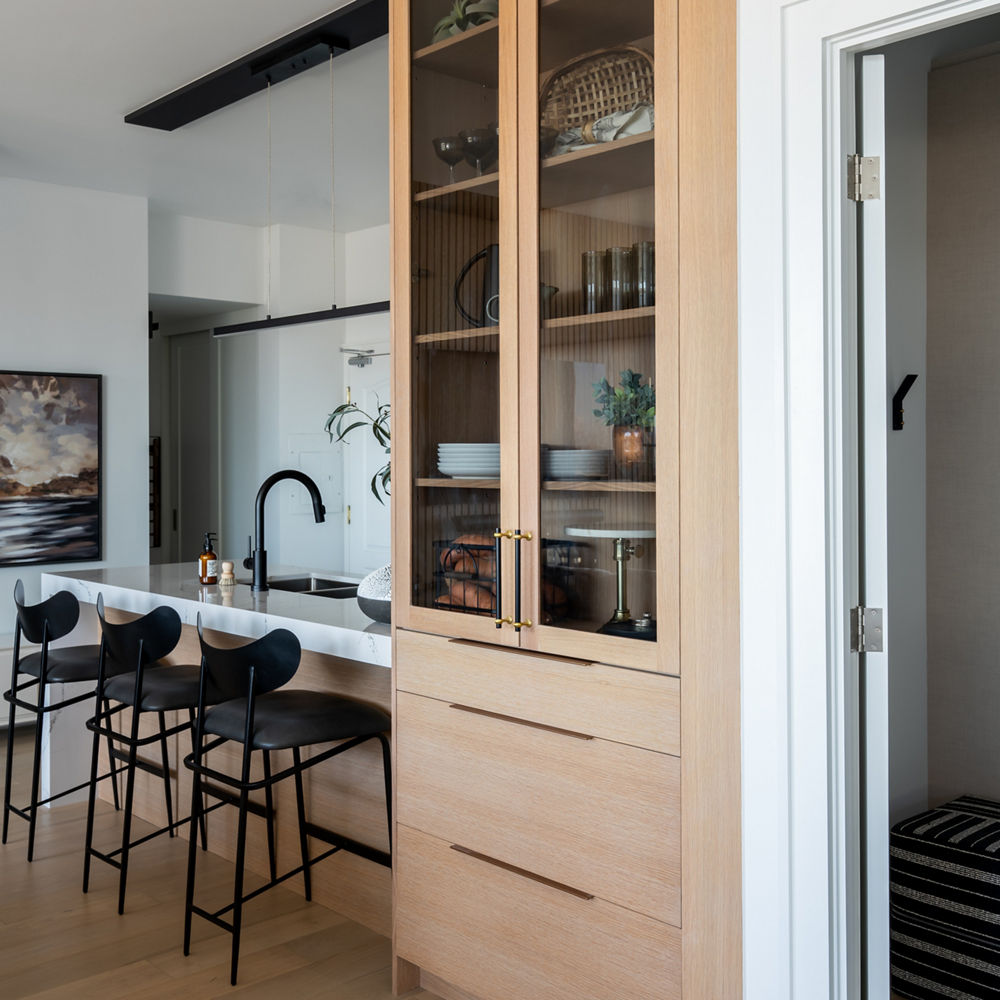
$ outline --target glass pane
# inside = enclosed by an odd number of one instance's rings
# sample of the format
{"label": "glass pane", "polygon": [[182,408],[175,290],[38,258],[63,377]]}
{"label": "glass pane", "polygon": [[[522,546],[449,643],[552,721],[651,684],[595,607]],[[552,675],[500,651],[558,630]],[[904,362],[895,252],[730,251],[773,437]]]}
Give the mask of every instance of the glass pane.
{"label": "glass pane", "polygon": [[540,121],[540,234],[541,330],[540,342],[541,498],[543,543],[542,620],[551,626],[646,639],[655,638],[655,302],[653,0],[614,5],[594,0],[543,0],[539,3]]}
{"label": "glass pane", "polygon": [[451,19],[452,0],[420,0],[412,4],[412,173],[413,181],[412,248],[413,413],[417,415],[413,432],[413,604],[492,616],[496,590],[492,533],[499,524],[499,260],[498,37],[498,20],[486,13],[471,19]]}

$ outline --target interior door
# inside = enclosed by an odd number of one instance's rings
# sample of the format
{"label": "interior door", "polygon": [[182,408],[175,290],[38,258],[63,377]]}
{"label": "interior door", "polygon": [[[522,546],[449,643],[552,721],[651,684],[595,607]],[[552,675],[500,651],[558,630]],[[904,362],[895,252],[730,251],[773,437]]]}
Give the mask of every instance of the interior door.
{"label": "interior door", "polygon": [[[371,480],[389,457],[370,433],[352,435],[342,450],[344,469],[343,475],[346,518],[345,570],[354,575],[364,575],[390,562],[391,541],[390,502],[380,503],[371,491]],[[390,399],[390,383],[389,356],[372,357],[371,363],[362,367],[348,367],[345,359],[345,381],[350,399],[366,413],[375,414],[380,404]]]}
{"label": "interior door", "polygon": [[890,414],[886,367],[886,309],[884,56],[861,56],[857,110],[858,152],[864,157],[877,157],[878,193],[863,190],[857,207],[858,243],[858,570],[857,607],[883,610],[881,629],[866,614],[866,635],[859,651],[851,654],[857,666],[858,691],[860,862],[860,956],[861,996],[877,1000],[889,997],[888,782],[888,657],[886,652],[888,615],[887,462],[886,440]]}

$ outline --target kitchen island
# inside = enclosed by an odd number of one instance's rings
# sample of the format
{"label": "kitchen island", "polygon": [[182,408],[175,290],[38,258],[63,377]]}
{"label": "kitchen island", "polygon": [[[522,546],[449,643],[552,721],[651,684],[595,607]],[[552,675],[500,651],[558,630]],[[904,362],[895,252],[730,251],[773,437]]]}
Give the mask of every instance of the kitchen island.
{"label": "kitchen island", "polygon": [[[109,621],[123,621],[165,604],[178,611],[183,625],[182,640],[167,662],[198,663],[200,656],[196,625],[200,613],[207,640],[216,645],[239,645],[280,627],[294,632],[302,646],[301,664],[289,686],[336,693],[366,701],[390,711],[390,626],[374,622],[361,612],[354,598],[332,598],[273,589],[256,595],[244,581],[228,592],[216,585],[200,586],[190,563],[42,574],[42,597],[63,589],[72,592],[82,604],[80,622],[64,645],[99,641],[96,599],[102,594]],[[307,813],[311,821],[381,851],[389,851],[381,760],[377,745],[363,745],[306,773]],[[391,880],[388,868],[343,850],[323,862],[313,871],[313,899],[387,936],[391,928]],[[43,747],[43,774],[53,792],[85,779],[90,757],[90,737],[84,722],[92,707],[85,703],[53,716]],[[279,872],[299,864],[294,789],[277,788],[277,849]],[[142,772],[137,775],[135,816],[159,825],[165,821],[162,781]],[[169,741],[174,799],[179,816],[190,810],[190,781],[186,769],[178,763],[191,748],[186,732]],[[209,815],[209,849],[228,858],[233,857],[235,810],[226,807]],[[252,818],[248,836],[247,869],[266,877],[266,840],[263,820]],[[309,571],[279,566],[268,575],[271,580],[310,575]],[[143,852],[155,851],[155,841],[136,850],[132,864],[142,864]],[[111,788],[105,780],[100,796],[110,801]],[[318,854],[327,846],[313,840],[311,853]],[[113,877],[111,869],[96,871],[96,878]],[[301,892],[301,876],[287,883]],[[347,581],[349,576],[325,573]]]}

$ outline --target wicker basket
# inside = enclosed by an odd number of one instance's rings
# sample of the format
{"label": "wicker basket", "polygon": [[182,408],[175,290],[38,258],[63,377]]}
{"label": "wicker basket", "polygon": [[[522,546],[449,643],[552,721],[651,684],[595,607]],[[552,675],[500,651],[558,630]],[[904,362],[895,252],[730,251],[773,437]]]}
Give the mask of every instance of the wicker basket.
{"label": "wicker basket", "polygon": [[613,113],[631,109],[639,102],[653,103],[654,87],[654,63],[649,53],[635,46],[617,46],[577,56],[551,72],[542,86],[540,98],[540,124],[562,130],[575,127],[582,128],[586,140],[591,125],[597,120]]}

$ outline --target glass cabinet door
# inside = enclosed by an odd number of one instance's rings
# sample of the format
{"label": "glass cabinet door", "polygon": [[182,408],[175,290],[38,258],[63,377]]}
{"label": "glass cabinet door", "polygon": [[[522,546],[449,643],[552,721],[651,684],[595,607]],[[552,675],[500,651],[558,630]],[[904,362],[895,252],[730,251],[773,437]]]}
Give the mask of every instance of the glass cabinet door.
{"label": "glass cabinet door", "polygon": [[[510,521],[517,504],[516,255],[516,0],[480,0],[459,17],[452,0],[411,0],[395,6],[394,32],[400,32],[399,14],[406,20],[409,107],[394,109],[395,170],[408,176],[404,187],[394,189],[411,205],[407,245],[396,244],[396,255],[409,254],[409,282],[394,288],[394,308],[405,311],[400,322],[408,326],[406,343],[396,340],[397,377],[409,384],[409,413],[403,415],[404,439],[399,439],[400,416],[396,414],[393,466],[394,500],[409,511],[409,566],[395,566],[395,579],[411,587],[403,624],[422,625],[443,632],[514,644],[516,635],[495,625],[511,588],[512,570],[497,564],[495,531]],[[406,229],[397,223],[406,208],[396,205],[397,236]]]}
{"label": "glass cabinet door", "polygon": [[521,252],[536,266],[536,281],[522,280],[521,344],[523,385],[534,368],[536,419],[524,422],[521,453],[526,472],[521,508],[532,511],[540,534],[532,551],[532,605],[538,620],[524,645],[652,669],[670,669],[657,649],[665,625],[673,633],[674,597],[668,580],[670,561],[676,562],[676,312],[673,250],[676,213],[668,194],[673,185],[674,84],[657,63],[670,29],[655,0],[608,3],[604,0],[524,0],[522,8],[521,100],[522,170],[520,196],[530,242]]}

